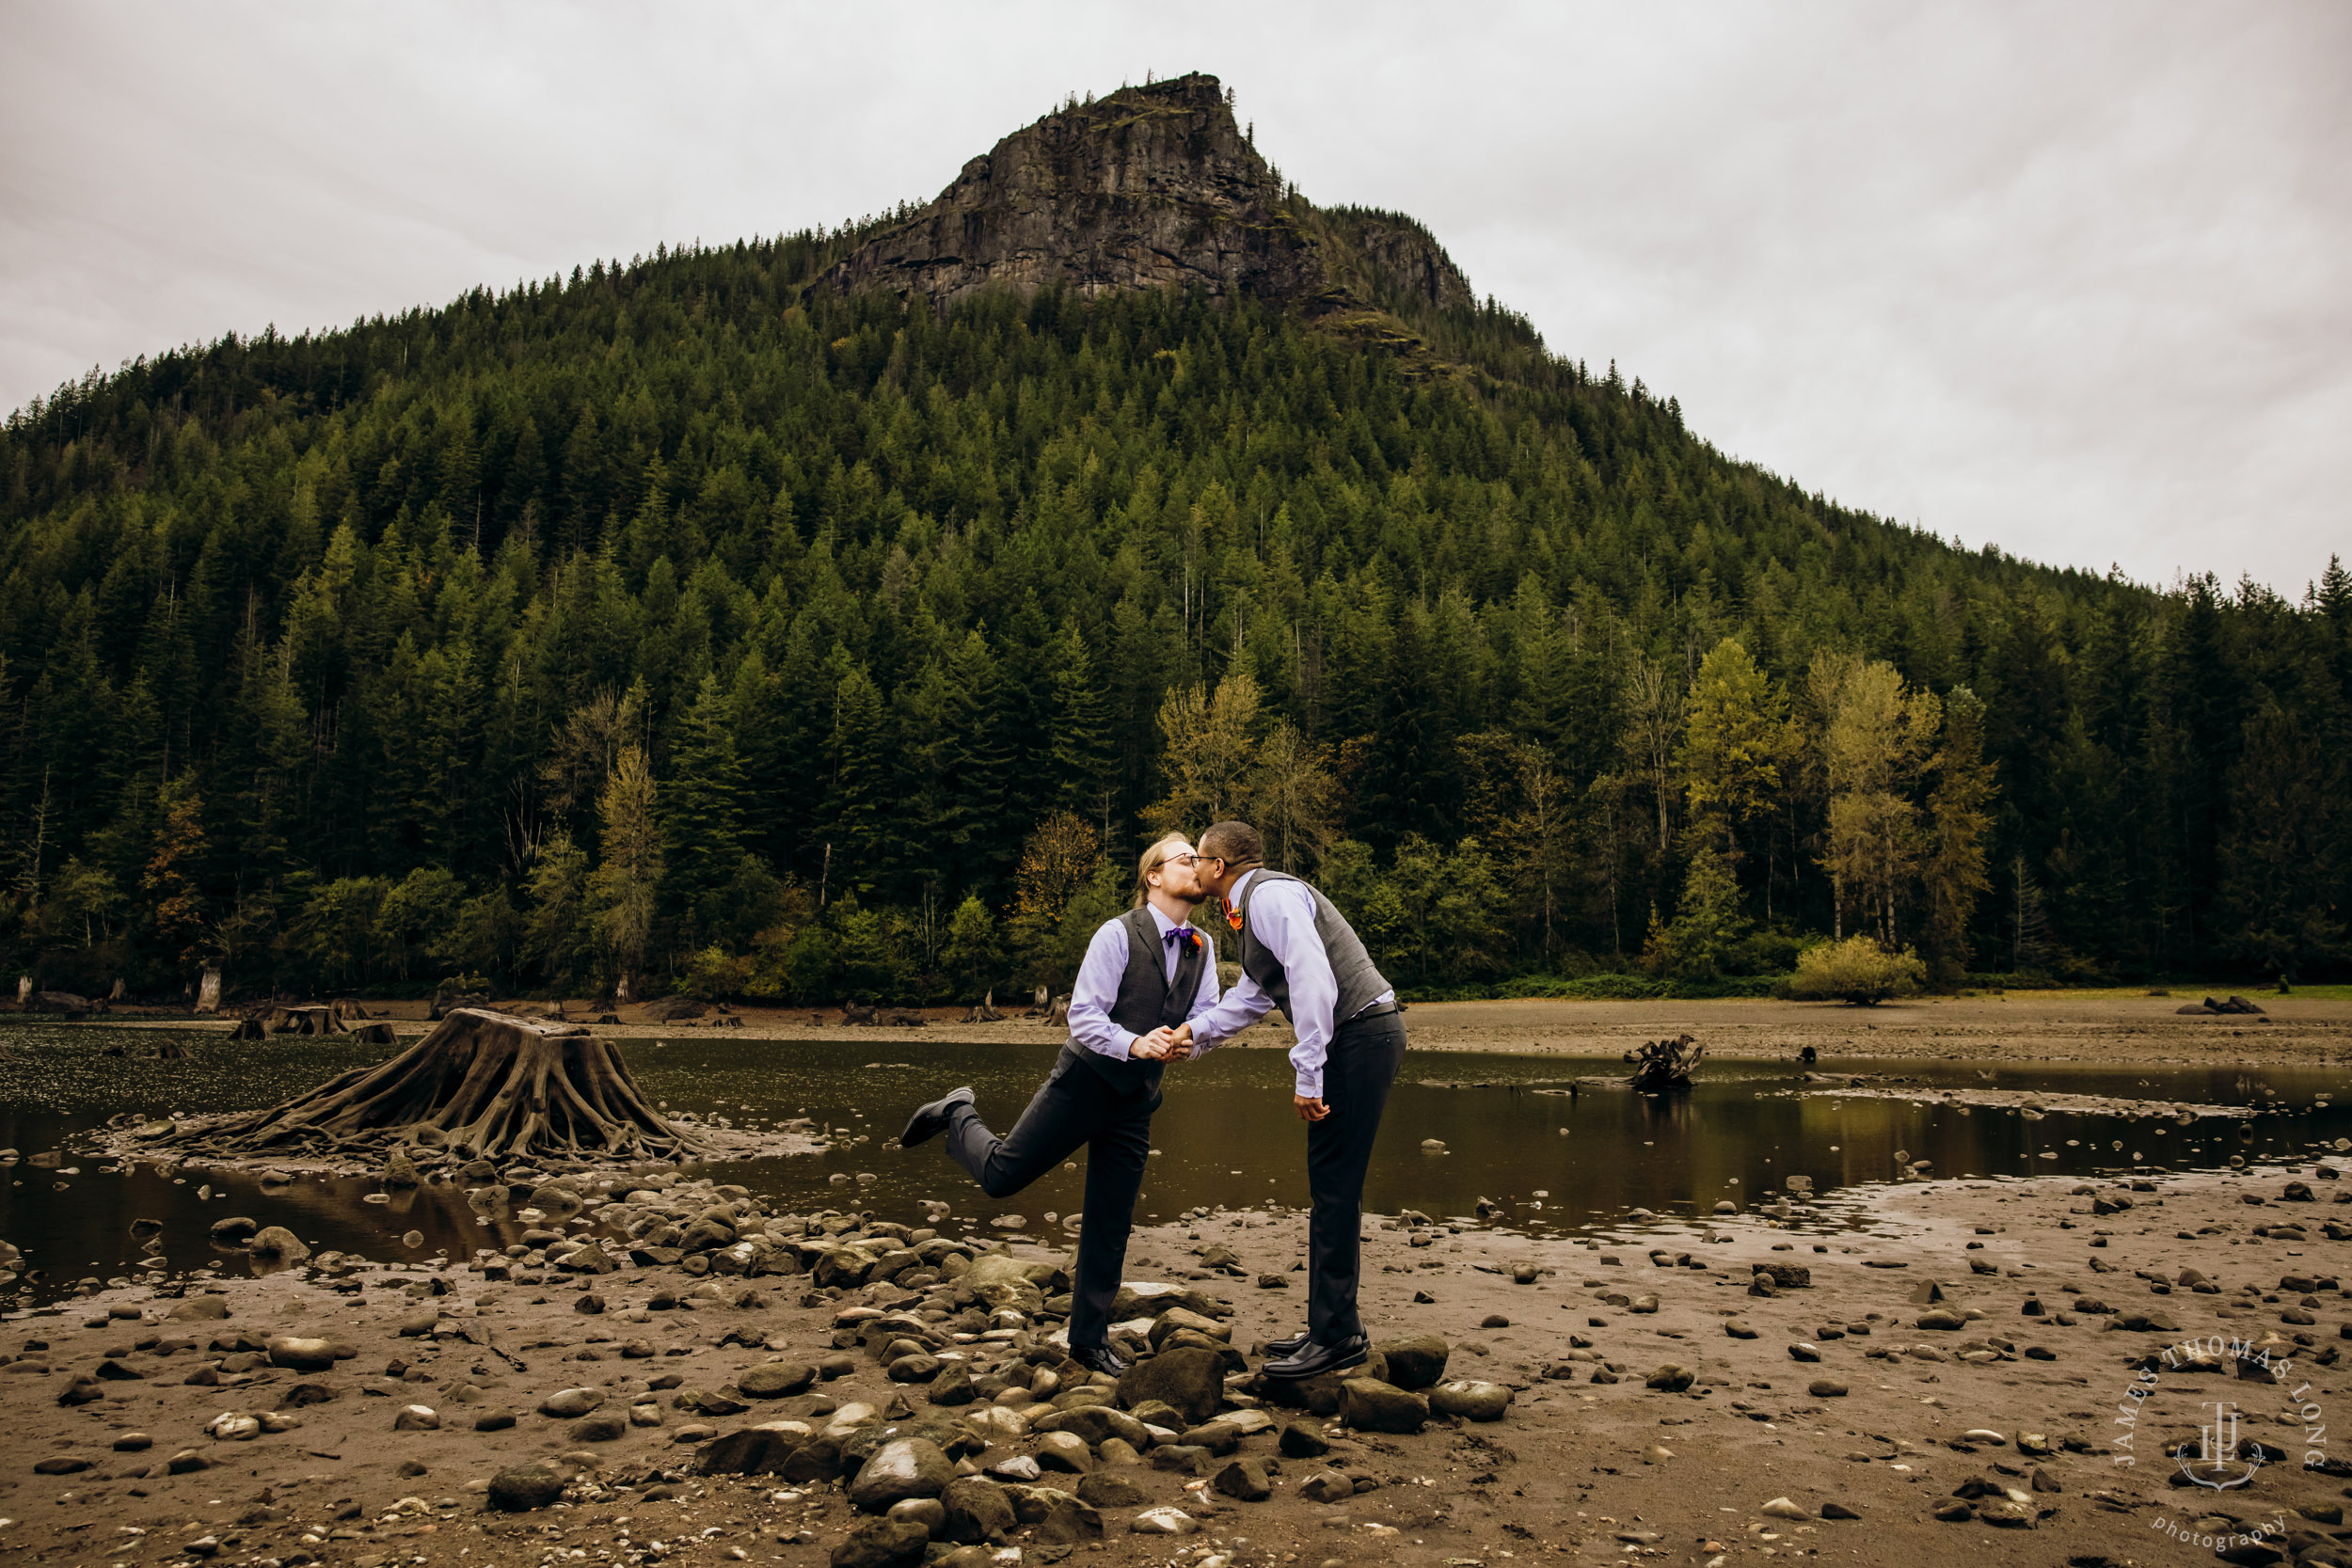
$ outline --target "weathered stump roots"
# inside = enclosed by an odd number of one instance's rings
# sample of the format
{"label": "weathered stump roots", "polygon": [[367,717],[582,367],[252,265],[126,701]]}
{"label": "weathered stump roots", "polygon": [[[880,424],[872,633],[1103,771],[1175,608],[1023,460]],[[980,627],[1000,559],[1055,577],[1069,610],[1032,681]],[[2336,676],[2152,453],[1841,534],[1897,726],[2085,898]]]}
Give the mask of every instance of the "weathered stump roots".
{"label": "weathered stump roots", "polygon": [[579,1024],[550,1024],[479,1008],[460,1008],[406,1052],[380,1064],[348,1072],[305,1094],[265,1110],[181,1121],[143,1132],[139,1141],[149,1148],[191,1144],[220,1152],[345,1156],[379,1150],[389,1141],[441,1147],[461,1157],[558,1156],[599,1161],[686,1158],[716,1152],[711,1139],[669,1121],[646,1101],[609,1042]]}
{"label": "weathered stump roots", "polygon": [[1625,1059],[1637,1065],[1629,1084],[1638,1093],[1689,1092],[1692,1086],[1692,1075],[1706,1049],[1686,1034],[1674,1038],[1646,1042],[1636,1053],[1628,1053]]}

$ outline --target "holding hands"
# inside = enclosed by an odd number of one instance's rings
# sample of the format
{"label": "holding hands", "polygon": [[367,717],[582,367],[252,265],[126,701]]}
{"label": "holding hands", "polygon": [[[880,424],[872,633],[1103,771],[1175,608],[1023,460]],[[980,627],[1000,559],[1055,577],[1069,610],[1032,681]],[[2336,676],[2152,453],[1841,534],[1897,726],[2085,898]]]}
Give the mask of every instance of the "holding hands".
{"label": "holding hands", "polygon": [[1183,1061],[1190,1056],[1192,1050],[1190,1028],[1187,1024],[1174,1029],[1163,1026],[1135,1039],[1130,1049],[1130,1055],[1136,1059],[1165,1061]]}

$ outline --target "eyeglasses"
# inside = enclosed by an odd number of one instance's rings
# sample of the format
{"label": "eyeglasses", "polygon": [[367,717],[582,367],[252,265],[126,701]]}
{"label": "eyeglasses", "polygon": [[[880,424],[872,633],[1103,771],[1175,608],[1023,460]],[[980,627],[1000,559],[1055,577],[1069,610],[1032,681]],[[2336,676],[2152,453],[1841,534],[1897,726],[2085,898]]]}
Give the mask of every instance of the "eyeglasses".
{"label": "eyeglasses", "polygon": [[1193,865],[1198,863],[1201,857],[1194,853],[1187,852],[1183,854],[1166,856],[1161,863],[1165,865]]}

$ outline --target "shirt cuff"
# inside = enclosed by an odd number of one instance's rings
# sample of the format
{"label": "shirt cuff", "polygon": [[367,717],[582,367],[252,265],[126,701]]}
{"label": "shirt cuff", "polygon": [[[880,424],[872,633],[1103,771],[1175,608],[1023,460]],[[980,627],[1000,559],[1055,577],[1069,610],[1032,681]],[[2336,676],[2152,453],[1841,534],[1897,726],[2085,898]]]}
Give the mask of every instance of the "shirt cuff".
{"label": "shirt cuff", "polygon": [[1323,1093],[1322,1076],[1320,1072],[1310,1074],[1302,1072],[1295,1075],[1295,1093],[1298,1098],[1320,1099]]}
{"label": "shirt cuff", "polygon": [[1112,1035],[1116,1050],[1104,1053],[1118,1059],[1131,1059],[1132,1048],[1138,1036],[1114,1025]]}

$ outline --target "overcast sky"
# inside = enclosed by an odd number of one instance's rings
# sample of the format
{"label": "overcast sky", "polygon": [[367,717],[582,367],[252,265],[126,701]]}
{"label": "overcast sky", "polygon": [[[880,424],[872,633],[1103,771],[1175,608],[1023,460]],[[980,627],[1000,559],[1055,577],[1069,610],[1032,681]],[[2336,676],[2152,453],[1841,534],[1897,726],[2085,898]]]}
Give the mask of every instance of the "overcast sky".
{"label": "overcast sky", "polygon": [[1423,219],[1480,290],[1530,315],[1554,351],[1640,376],[1717,445],[1857,507],[2031,557],[2169,584],[2183,570],[2250,575],[2296,598],[2352,529],[2352,8],[2334,0],[2253,4],[1455,5],[199,5],[0,2],[0,405],[16,406],[92,367],[233,330],[315,328],[672,242],[773,233],[935,196],[964,162],[1071,92],[1202,69],[1232,85],[1263,151],[1316,201],[1382,205]]}

